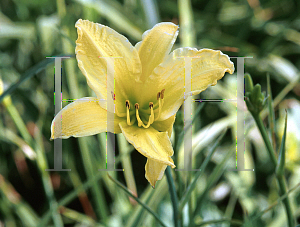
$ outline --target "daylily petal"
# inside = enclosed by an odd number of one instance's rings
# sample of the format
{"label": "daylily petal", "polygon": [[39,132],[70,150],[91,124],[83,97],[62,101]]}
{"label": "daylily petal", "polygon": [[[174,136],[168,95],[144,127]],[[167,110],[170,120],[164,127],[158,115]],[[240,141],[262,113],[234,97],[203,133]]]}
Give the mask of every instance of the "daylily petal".
{"label": "daylily petal", "polygon": [[178,26],[170,22],[163,22],[165,23],[160,23],[156,25],[150,30],[148,30],[143,34],[141,42],[137,43],[136,47],[138,50],[139,55],[142,65],[142,74],[141,81],[145,81],[147,77],[151,74],[155,67],[159,65],[165,58],[169,53],[175,41],[178,34]]}
{"label": "daylily petal", "polygon": [[[175,114],[184,101],[185,67],[185,63],[184,56],[197,57],[192,59],[191,76],[191,87],[192,95],[198,94],[206,89],[207,87],[216,85],[217,81],[223,77],[226,72],[233,73],[234,71],[234,66],[227,55],[225,55],[220,51],[206,49],[198,50],[194,48],[179,48],[172,52],[164,62],[157,67],[155,69],[153,73],[148,79],[145,84],[149,87],[159,90],[165,89],[164,96],[164,104],[160,120],[166,119]],[[152,97],[155,97],[155,92],[152,92]],[[157,84],[159,84],[159,88],[157,88]],[[151,99],[150,95],[148,99]]]}
{"label": "daylily petal", "polygon": [[152,159],[163,164],[172,166],[174,169],[175,165],[171,157],[173,154],[173,150],[172,145],[166,132],[159,132],[150,126],[150,127],[146,129],[139,127],[136,125],[128,126],[126,122],[120,122],[119,126],[120,126],[123,134],[128,142],[132,144],[135,148],[137,150],[143,155],[150,159]]}
{"label": "daylily petal", "polygon": [[[92,135],[107,131],[107,111],[100,106],[98,101],[95,97],[85,98],[79,99],[73,102],[62,109],[55,117],[52,122],[51,127],[51,139],[60,138],[66,139],[71,136],[76,137],[80,137]],[[122,133],[118,125],[122,119],[115,115],[114,120],[114,127],[115,133]]]}
{"label": "daylily petal", "polygon": [[171,137],[172,129],[173,129],[173,125],[175,121],[176,114],[167,119],[162,121],[154,121],[152,125],[151,126],[158,131],[163,132],[167,131],[168,132],[168,136]]}
{"label": "daylily petal", "polygon": [[169,128],[168,130],[167,128],[167,132],[170,139],[172,134],[173,128],[174,121],[173,123]]}
{"label": "daylily petal", "polygon": [[148,159],[146,164],[145,167],[145,172],[146,170],[145,176],[146,178],[149,182],[154,189],[157,180],[161,180],[161,179],[163,176],[165,170],[167,166],[167,165],[164,164],[151,159]]}
{"label": "daylily petal", "polygon": [[137,51],[138,51],[142,43],[142,41],[138,41],[140,42],[136,43],[135,47]]}
{"label": "daylily petal", "polygon": [[[137,51],[126,38],[112,29],[103,25],[80,19],[76,23],[75,27],[77,27],[78,37],[76,41],[76,47],[75,52],[79,67],[86,78],[89,86],[96,94],[99,99],[107,100],[107,61],[112,65],[114,60],[115,95],[116,97],[116,103],[119,108],[123,107],[128,95],[134,88],[134,82],[139,76],[141,72],[141,65]],[[101,103],[99,104],[104,108],[107,108]]]}

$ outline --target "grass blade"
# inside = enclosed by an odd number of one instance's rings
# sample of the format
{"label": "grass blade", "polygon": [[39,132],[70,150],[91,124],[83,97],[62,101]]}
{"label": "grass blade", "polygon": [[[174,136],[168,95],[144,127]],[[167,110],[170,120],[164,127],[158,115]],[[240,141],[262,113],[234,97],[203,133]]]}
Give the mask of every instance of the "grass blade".
{"label": "grass blade", "polygon": [[[0,103],[1,103],[5,96],[10,94],[15,91],[15,89],[19,86],[24,82],[29,79],[33,76],[40,72],[44,69],[46,68],[46,66],[54,62],[56,60],[53,58],[47,58],[37,64],[26,71],[17,82],[12,85],[5,91],[3,93],[0,97]],[[59,55],[56,57],[64,57],[62,56],[74,57],[74,55]]]}
{"label": "grass blade", "polygon": [[271,87],[270,82],[270,77],[268,73],[267,76],[267,85],[268,99],[269,117],[269,126],[270,128],[272,141],[273,147],[276,153],[276,145],[275,128],[275,116],[274,112],[273,103]]}
{"label": "grass blade", "polygon": [[159,14],[156,3],[154,0],[141,0],[141,3],[143,10],[146,22],[147,22],[147,27],[150,28],[151,28],[157,24],[160,20],[159,18]]}
{"label": "grass blade", "polygon": [[219,219],[206,221],[199,223],[201,224],[195,225],[198,227],[205,226],[210,224],[214,224],[227,222],[231,224],[230,226],[242,226],[243,224],[243,222],[239,220],[229,219],[223,218],[225,219]]}
{"label": "grass blade", "polygon": [[173,209],[173,217],[174,225],[175,227],[179,227],[180,225],[179,215],[178,204],[178,198],[176,192],[174,181],[171,172],[171,168],[169,165],[166,170],[166,174],[169,187],[170,195],[172,203]]}
{"label": "grass blade", "polygon": [[300,187],[300,182],[297,184],[292,188],[288,191],[275,202],[267,208],[262,211],[255,216],[250,220],[250,222],[254,222],[254,221],[262,216],[266,213],[274,208],[282,201],[287,198],[289,194],[295,190]]}
{"label": "grass blade", "polygon": [[285,123],[284,132],[281,143],[279,154],[278,160],[276,168],[276,171],[275,171],[277,175],[282,176],[284,175],[285,158],[285,148],[286,140],[287,124],[287,112],[286,114]]}
{"label": "grass blade", "polygon": [[[287,186],[286,181],[284,176],[285,158],[285,144],[286,140],[287,120],[287,114],[286,112],[285,124],[284,133],[281,144],[279,156],[275,172],[276,174],[280,189],[281,196],[287,193]],[[295,221],[290,201],[288,197],[286,197],[283,201],[284,206],[285,206],[288,223],[288,226],[291,227],[295,225]]]}
{"label": "grass blade", "polygon": [[[209,177],[209,179],[207,182],[207,186],[205,190],[202,194],[197,200],[196,204],[197,204],[195,209],[193,213],[193,217],[196,217],[202,205],[202,203],[205,198],[207,194],[211,188],[221,176],[225,170],[225,167],[228,160],[234,155],[235,155],[235,149],[236,145],[234,144],[227,150],[229,151],[224,158],[221,163],[218,164],[218,165],[213,171]],[[193,220],[191,220],[190,226],[194,226]]]}
{"label": "grass blade", "polygon": [[188,187],[179,204],[179,211],[182,211],[183,208],[186,203],[189,199],[192,193],[196,186],[196,183],[199,178],[204,172],[206,167],[215,151],[218,146],[225,135],[227,128],[221,135],[212,147],[211,150],[200,167],[201,171],[198,171],[194,179],[190,185]]}
{"label": "grass blade", "polygon": [[135,196],[123,185],[121,183],[114,179],[108,174],[107,174],[110,180],[112,180],[115,184],[116,182],[116,185],[122,189],[131,197],[138,203],[151,214],[153,215],[153,216],[162,226],[167,227],[162,221],[159,217],[152,209],[142,202]]}
{"label": "grass blade", "polygon": [[125,14],[124,11],[123,7],[118,3],[120,2],[110,0],[110,1],[103,1],[86,0],[88,1],[80,0],[75,0],[84,6],[87,7],[91,7],[93,8],[100,14],[113,24],[119,30],[117,31],[123,32],[127,34],[136,40],[140,40],[142,36],[142,30],[132,21],[138,21],[138,19],[134,17],[131,21],[129,18],[134,16],[134,14],[128,15],[130,14]]}

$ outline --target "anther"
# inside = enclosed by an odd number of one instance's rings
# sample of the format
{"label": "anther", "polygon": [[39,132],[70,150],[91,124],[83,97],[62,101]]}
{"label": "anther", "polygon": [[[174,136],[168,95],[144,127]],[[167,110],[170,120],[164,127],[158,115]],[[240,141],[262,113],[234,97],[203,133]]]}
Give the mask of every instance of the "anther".
{"label": "anther", "polygon": [[125,104],[126,102],[126,106],[129,110],[130,108],[130,103],[127,99],[126,101]]}
{"label": "anther", "polygon": [[165,98],[164,97],[164,93],[165,89],[164,88],[161,92],[161,99]]}
{"label": "anther", "polygon": [[150,109],[153,108],[153,102],[149,102],[149,107]]}
{"label": "anther", "polygon": [[159,106],[158,109],[158,113],[156,117],[153,121],[155,121],[159,119],[161,113],[161,109],[164,103],[164,99],[163,101],[165,89],[164,89],[160,92],[158,92],[157,97],[158,102]]}
{"label": "anther", "polygon": [[157,96],[157,100],[159,100],[161,95],[161,92],[158,92]]}
{"label": "anther", "polygon": [[135,105],[135,109],[139,110],[137,109],[139,109],[139,104],[137,102]]}

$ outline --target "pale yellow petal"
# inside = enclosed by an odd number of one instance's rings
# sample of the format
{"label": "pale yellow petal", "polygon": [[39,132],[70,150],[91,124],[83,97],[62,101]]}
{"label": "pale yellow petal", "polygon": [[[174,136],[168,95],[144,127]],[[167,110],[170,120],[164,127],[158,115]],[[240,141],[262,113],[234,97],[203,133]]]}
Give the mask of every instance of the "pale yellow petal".
{"label": "pale yellow petal", "polygon": [[174,115],[169,118],[165,120],[159,121],[158,120],[153,122],[153,124],[151,126],[158,131],[163,132],[168,132],[168,136],[171,137],[172,129],[173,129],[173,125],[175,121],[176,114]]}
{"label": "pale yellow petal", "polygon": [[175,41],[178,34],[178,26],[172,23],[168,22],[163,22],[165,23],[160,23],[156,25],[150,30],[147,31],[143,34],[142,41],[136,45],[142,65],[142,74],[141,81],[145,81],[147,77],[151,74],[155,67],[159,65],[165,58],[169,53]]}
{"label": "pale yellow petal", "polygon": [[145,167],[145,172],[146,170],[145,176],[146,178],[149,182],[154,189],[157,180],[161,180],[163,176],[165,170],[167,166],[167,165],[164,164],[151,159],[148,159],[146,164]]}
{"label": "pale yellow petal", "polygon": [[196,57],[192,59],[191,74],[191,90],[193,95],[198,94],[210,86],[216,85],[217,81],[223,77],[226,72],[232,74],[234,71],[234,66],[227,55],[225,55],[220,51],[205,49],[199,50],[192,48],[179,48],[172,52],[166,60],[156,68],[153,73],[146,82],[147,86],[152,88],[153,92],[148,94],[149,98],[143,98],[146,100],[155,98],[155,94],[157,90],[165,89],[164,96],[164,104],[160,120],[166,119],[175,114],[184,101],[185,81],[185,64],[183,56]]}
{"label": "pale yellow petal", "polygon": [[[121,105],[123,107],[126,99],[135,86],[135,80],[138,79],[141,72],[141,65],[137,50],[130,43],[126,38],[112,29],[103,25],[80,19],[76,23],[75,27],[77,28],[78,38],[76,41],[76,56],[79,67],[86,78],[89,86],[96,94],[99,99],[107,100],[107,61],[110,64],[112,69],[114,69],[115,86],[115,97],[117,106]],[[107,108],[106,107],[101,104],[102,108]],[[113,68],[113,62],[114,60],[114,66]]]}
{"label": "pale yellow petal", "polygon": [[173,154],[173,150],[172,145],[166,132],[159,132],[150,126],[149,128],[145,129],[136,125],[128,126],[126,122],[121,122],[119,124],[123,134],[128,142],[132,144],[135,148],[137,150],[143,155],[150,159],[152,159],[163,164],[169,165],[175,167],[174,163],[171,157]]}
{"label": "pale yellow petal", "polygon": [[170,139],[172,134],[173,128],[173,123],[167,130],[167,132]]}
{"label": "pale yellow petal", "polygon": [[142,41],[141,41],[137,43],[136,43],[135,47],[137,51],[138,51],[142,43]]}
{"label": "pale yellow petal", "polygon": [[[91,97],[79,99],[73,102],[62,109],[55,117],[52,122],[51,127],[51,139],[60,138],[68,138],[71,136],[76,137],[80,137],[92,135],[107,131],[107,111],[100,106],[96,98]],[[114,120],[114,133],[122,133],[118,125],[122,119],[115,115]]]}

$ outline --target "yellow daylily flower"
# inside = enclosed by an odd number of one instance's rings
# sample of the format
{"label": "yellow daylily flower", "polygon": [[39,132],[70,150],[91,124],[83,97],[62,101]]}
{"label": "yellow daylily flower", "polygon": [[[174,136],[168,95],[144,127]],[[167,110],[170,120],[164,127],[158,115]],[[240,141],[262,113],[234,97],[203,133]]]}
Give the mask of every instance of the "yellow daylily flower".
{"label": "yellow daylily flower", "polygon": [[[107,131],[107,109],[105,100],[107,100],[107,87],[106,83],[107,69],[107,56],[118,56],[114,60],[115,100],[114,129],[113,133],[123,133],[128,142],[132,144],[140,153],[148,158],[145,168],[145,177],[154,188],[157,180],[161,179],[167,166],[175,167],[172,157],[173,150],[170,138],[176,113],[184,101],[184,81],[185,76],[184,57],[198,57],[192,59],[191,74],[191,89],[194,96],[214,84],[223,77],[226,72],[233,73],[234,67],[228,56],[218,51],[207,49],[198,50],[193,48],[179,48],[170,53],[172,47],[178,34],[178,26],[172,23],[160,23],[144,33],[141,41],[134,46],[123,36],[112,29],[103,25],[80,19],[76,22],[78,37],[76,44],[76,56],[78,64],[90,87],[96,94],[98,98],[85,98],[77,100],[63,108],[53,121],[51,127],[51,139],[88,136]],[[57,126],[61,120],[61,129]]]}

